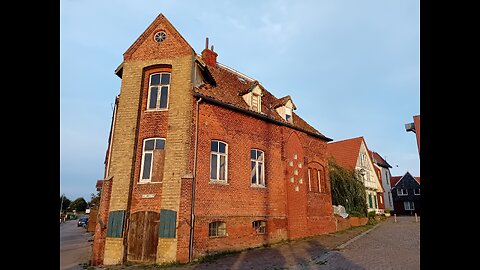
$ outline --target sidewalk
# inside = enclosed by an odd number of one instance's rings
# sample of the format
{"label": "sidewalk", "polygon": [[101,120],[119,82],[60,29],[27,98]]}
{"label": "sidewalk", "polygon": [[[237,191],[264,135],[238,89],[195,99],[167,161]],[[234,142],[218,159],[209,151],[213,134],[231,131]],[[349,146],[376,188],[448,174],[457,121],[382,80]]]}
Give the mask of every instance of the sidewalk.
{"label": "sidewalk", "polygon": [[[127,269],[131,270],[142,269],[170,269],[181,270],[194,269],[198,270],[207,269],[266,269],[271,270],[278,269],[311,269],[310,266],[323,264],[322,258],[330,251],[334,249],[374,227],[368,224],[367,226],[355,227],[337,233],[318,236],[275,244],[268,247],[261,247],[218,257],[218,259],[201,263],[195,263],[168,267],[151,265],[151,266],[140,265],[136,266],[110,266],[95,269],[107,269],[112,270]],[[382,221],[379,225],[386,221]]]}

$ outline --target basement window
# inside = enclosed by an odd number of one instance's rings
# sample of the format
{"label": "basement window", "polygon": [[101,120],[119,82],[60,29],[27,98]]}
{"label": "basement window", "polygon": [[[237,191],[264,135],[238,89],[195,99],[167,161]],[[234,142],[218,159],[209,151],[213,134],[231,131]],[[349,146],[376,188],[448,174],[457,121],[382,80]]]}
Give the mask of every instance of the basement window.
{"label": "basement window", "polygon": [[265,234],[266,232],[266,221],[262,220],[258,220],[253,222],[252,221],[252,226],[255,230],[257,234]]}
{"label": "basement window", "polygon": [[216,221],[214,222],[209,223],[209,237],[221,237],[226,236],[226,222]]}

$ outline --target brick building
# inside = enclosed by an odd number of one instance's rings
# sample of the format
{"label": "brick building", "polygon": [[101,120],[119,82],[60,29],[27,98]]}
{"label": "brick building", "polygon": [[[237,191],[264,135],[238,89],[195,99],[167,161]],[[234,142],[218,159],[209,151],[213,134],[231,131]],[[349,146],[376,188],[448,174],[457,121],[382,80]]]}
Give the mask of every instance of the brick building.
{"label": "brick building", "polygon": [[185,262],[197,257],[225,250],[234,250],[292,239],[327,233],[335,231],[326,154],[326,144],[330,140],[293,112],[296,108],[290,96],[276,98],[257,81],[218,62],[216,52],[206,44],[206,48],[198,55],[161,13],[124,54],[124,60],[115,72],[122,80],[120,94],[116,99],[105,163],[105,178],[102,182],[101,200],[98,221],[95,230],[92,260],[93,265],[132,262],[152,262],[161,263],[173,261]]}

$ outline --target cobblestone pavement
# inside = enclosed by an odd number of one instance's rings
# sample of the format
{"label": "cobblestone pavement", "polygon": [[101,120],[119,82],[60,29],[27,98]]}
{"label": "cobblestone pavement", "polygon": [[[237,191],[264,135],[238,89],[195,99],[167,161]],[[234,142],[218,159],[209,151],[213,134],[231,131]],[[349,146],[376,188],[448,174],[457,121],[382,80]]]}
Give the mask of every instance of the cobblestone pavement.
{"label": "cobblestone pavement", "polygon": [[340,247],[338,251],[333,251],[326,255],[321,259],[325,264],[317,268],[307,268],[310,269],[320,269],[324,270],[337,269],[406,269],[411,270],[420,269],[420,222],[416,222],[414,217],[397,217],[397,223],[394,222],[393,218],[386,221],[370,232],[360,237],[356,240]]}
{"label": "cobblestone pavement", "polygon": [[[373,228],[369,226],[357,227],[341,232],[278,244],[265,248],[258,248],[224,256],[214,261],[195,264],[190,264],[167,268],[163,267],[161,269],[184,270],[227,269],[258,269],[269,270],[292,269],[388,269],[420,269],[420,243],[419,232],[420,222],[416,223],[414,217],[397,217],[398,222],[394,223],[394,218],[390,217]],[[160,269],[153,266],[113,266],[99,269],[130,269]]]}

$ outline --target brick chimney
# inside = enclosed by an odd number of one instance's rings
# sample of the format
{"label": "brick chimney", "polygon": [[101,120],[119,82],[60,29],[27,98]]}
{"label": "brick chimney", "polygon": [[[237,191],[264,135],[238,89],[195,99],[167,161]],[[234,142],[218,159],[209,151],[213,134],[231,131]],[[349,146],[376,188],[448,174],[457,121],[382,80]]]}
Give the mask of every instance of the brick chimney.
{"label": "brick chimney", "polygon": [[213,45],[212,44],[211,49],[208,49],[208,44],[209,40],[207,36],[206,41],[206,46],[204,50],[203,50],[201,54],[202,54],[203,61],[209,66],[215,67],[217,61],[216,61],[218,54],[213,51],[214,49]]}

